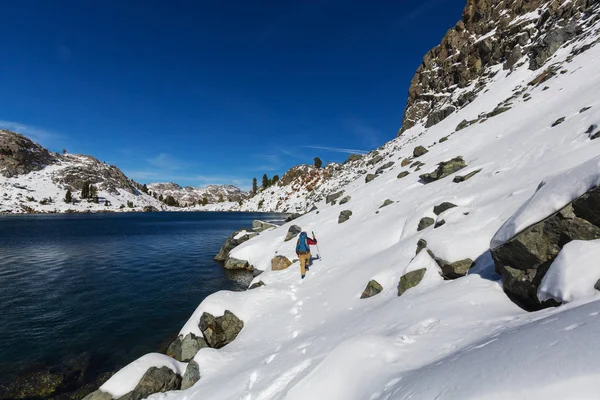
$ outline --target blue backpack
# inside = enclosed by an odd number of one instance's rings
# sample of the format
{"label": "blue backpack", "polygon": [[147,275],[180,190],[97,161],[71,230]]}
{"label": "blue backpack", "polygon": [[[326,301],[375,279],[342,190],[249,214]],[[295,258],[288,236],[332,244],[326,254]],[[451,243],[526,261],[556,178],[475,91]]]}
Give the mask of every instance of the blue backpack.
{"label": "blue backpack", "polygon": [[306,232],[301,232],[301,233],[297,242],[296,248],[296,252],[299,253],[306,253],[310,252],[310,250],[307,239],[308,237]]}

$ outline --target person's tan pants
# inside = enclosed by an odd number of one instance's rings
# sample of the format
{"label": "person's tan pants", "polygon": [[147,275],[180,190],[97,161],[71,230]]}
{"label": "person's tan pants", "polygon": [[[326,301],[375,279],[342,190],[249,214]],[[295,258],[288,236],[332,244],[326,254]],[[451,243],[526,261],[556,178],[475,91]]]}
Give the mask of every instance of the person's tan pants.
{"label": "person's tan pants", "polygon": [[310,265],[311,255],[310,253],[305,253],[303,254],[298,254],[299,258],[301,270],[301,275],[305,275],[306,271],[306,267]]}

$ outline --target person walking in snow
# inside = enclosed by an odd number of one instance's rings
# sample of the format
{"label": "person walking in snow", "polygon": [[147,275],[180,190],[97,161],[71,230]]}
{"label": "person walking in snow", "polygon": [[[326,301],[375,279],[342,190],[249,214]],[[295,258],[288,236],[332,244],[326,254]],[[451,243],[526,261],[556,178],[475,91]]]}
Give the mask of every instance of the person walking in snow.
{"label": "person walking in snow", "polygon": [[296,253],[299,258],[301,270],[301,278],[304,280],[305,276],[307,270],[308,272],[311,261],[310,245],[316,245],[317,241],[313,234],[313,239],[309,238],[307,233],[303,231],[299,236],[296,247]]}

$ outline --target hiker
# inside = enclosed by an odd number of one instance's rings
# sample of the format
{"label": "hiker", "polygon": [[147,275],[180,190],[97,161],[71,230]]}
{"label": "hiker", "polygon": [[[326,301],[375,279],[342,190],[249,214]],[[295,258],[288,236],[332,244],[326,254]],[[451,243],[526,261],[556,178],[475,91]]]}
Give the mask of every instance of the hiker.
{"label": "hiker", "polygon": [[310,245],[316,245],[317,241],[313,234],[313,239],[309,238],[306,232],[301,232],[298,239],[296,247],[296,253],[299,258],[301,269],[301,278],[304,279],[306,271],[308,271],[311,261]]}

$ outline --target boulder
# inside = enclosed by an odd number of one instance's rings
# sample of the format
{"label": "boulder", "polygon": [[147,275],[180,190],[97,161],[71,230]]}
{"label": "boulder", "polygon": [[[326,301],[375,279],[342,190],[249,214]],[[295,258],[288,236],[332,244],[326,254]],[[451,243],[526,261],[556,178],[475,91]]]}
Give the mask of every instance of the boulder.
{"label": "boulder", "polygon": [[428,151],[425,147],[421,146],[417,146],[413,151],[413,157],[416,158],[421,156],[427,153]]}
{"label": "boulder", "polygon": [[258,235],[258,233],[249,232],[239,237],[236,237],[242,232],[246,230],[242,229],[234,232],[226,239],[219,252],[215,257],[214,260],[224,262],[228,259],[230,253],[234,248],[248,240]]}
{"label": "boulder", "polygon": [[287,257],[280,255],[278,255],[273,258],[271,262],[271,269],[274,271],[278,271],[287,269],[288,267],[292,265],[292,263]]}
{"label": "boulder", "polygon": [[331,203],[339,198],[343,195],[344,191],[345,190],[343,190],[336,193],[326,196],[326,204],[327,204]]}
{"label": "boulder", "polygon": [[370,165],[374,165],[380,162],[384,158],[380,155],[376,155],[370,160],[369,160],[367,164]]}
{"label": "boulder", "polygon": [[352,162],[361,160],[363,157],[362,155],[356,154],[350,154],[347,159],[346,162]]}
{"label": "boulder", "polygon": [[407,171],[402,171],[404,172],[399,173],[397,177],[397,179],[401,179],[409,175],[411,173]]}
{"label": "boulder", "polygon": [[448,140],[448,136],[440,138],[439,143],[442,143]]}
{"label": "boulder", "polygon": [[420,175],[421,180],[425,183],[430,183],[448,176],[466,167],[467,166],[464,160],[461,156],[459,156],[447,161],[439,163],[436,170],[430,173]]}
{"label": "boulder", "polygon": [[381,208],[385,207],[394,203],[392,200],[388,199],[387,198],[379,208]]}
{"label": "boulder", "polygon": [[285,238],[284,241],[289,241],[295,238],[298,234],[302,232],[302,228],[301,227],[296,225],[293,225],[289,227],[289,228]]}
{"label": "boulder", "polygon": [[529,69],[534,70],[538,69],[543,66],[548,59],[567,41],[576,35],[577,27],[577,23],[572,22],[563,27],[557,27],[551,30],[544,36],[542,40],[531,48],[530,53],[531,55]]}
{"label": "boulder", "polygon": [[254,283],[247,289],[250,290],[260,287],[265,286],[266,286],[264,282],[263,281],[259,281]]}
{"label": "boulder", "polygon": [[417,247],[416,254],[414,255],[418,255],[422,250],[427,248],[427,241],[426,241],[423,239],[419,239],[418,244],[417,242]]}
{"label": "boulder", "polygon": [[497,271],[503,278],[503,287],[508,296],[517,304],[527,310],[538,310],[554,303],[540,303],[537,297],[537,289],[548,269],[564,245],[573,240],[594,240],[600,238],[600,188],[596,187],[555,213],[520,232],[505,243],[492,249],[492,256]]}
{"label": "boulder", "polygon": [[252,270],[253,268],[254,267],[250,266],[248,261],[246,260],[242,260],[231,257],[230,256],[225,263],[224,268],[230,270]]}
{"label": "boulder", "polygon": [[156,208],[156,207],[148,205],[143,207],[143,212],[157,212],[160,210]]}
{"label": "boulder", "polygon": [[554,127],[564,122],[566,118],[567,117],[562,117],[558,119],[550,126],[553,127]]}
{"label": "boulder", "polygon": [[419,231],[423,230],[432,225],[435,223],[434,219],[429,217],[425,217],[421,219],[418,225],[417,231]]}
{"label": "boulder", "polygon": [[97,390],[84,397],[83,400],[113,400],[113,397],[108,393],[104,392],[100,390]]}
{"label": "boulder", "polygon": [[360,298],[362,299],[369,298],[378,294],[383,290],[383,288],[377,281],[373,280],[371,280],[367,285],[362,294]]}
{"label": "boulder", "polygon": [[208,345],[212,348],[218,349],[223,347],[232,342],[236,338],[243,328],[244,323],[231,312],[227,309],[222,317],[215,317],[211,314],[206,312],[203,313],[200,319],[199,327]]}
{"label": "boulder", "polygon": [[345,222],[350,219],[351,214],[352,216],[352,211],[348,210],[345,210],[341,211],[339,216],[338,219],[338,223],[342,223]]}
{"label": "boulder", "polygon": [[277,228],[277,225],[267,222],[258,220],[254,220],[252,223],[252,229],[256,232],[260,232],[264,231],[268,229]]}
{"label": "boulder", "polygon": [[437,110],[429,114],[425,124],[425,128],[428,128],[442,121],[452,114],[457,109],[453,106],[450,106]]}
{"label": "boulder", "polygon": [[439,215],[449,209],[457,207],[455,204],[448,202],[444,202],[436,206],[434,206],[433,211],[435,215]]}
{"label": "boulder", "polygon": [[185,390],[191,387],[200,380],[201,376],[199,366],[195,361],[190,361],[187,366],[181,383],[181,390]]}
{"label": "boulder", "polygon": [[411,160],[410,158],[407,158],[403,159],[401,163],[401,167],[404,167],[410,164]]}
{"label": "boulder", "polygon": [[167,355],[179,361],[183,362],[187,362],[194,358],[194,357],[200,349],[208,347],[208,346],[204,339],[196,336],[192,333],[190,333],[183,338],[179,337],[174,341],[171,344],[167,350]]}
{"label": "boulder", "polygon": [[290,222],[300,217],[302,215],[298,213],[292,213],[286,217],[285,222]]}
{"label": "boulder", "polygon": [[377,176],[374,174],[368,174],[365,178],[365,183],[368,183],[375,179]]}
{"label": "boulder", "polygon": [[507,70],[508,69],[512,69],[513,67],[521,58],[523,56],[521,47],[517,44],[512,50],[506,61],[503,66],[503,69]]}
{"label": "boulder", "polygon": [[400,296],[406,292],[407,290],[416,286],[421,282],[426,272],[426,268],[422,268],[417,270],[409,272],[402,276],[399,283],[398,288],[398,296]]}
{"label": "boulder", "polygon": [[583,113],[589,110],[590,108],[591,110],[591,106],[589,106],[582,108],[579,112],[579,113]]}
{"label": "boulder", "polygon": [[375,173],[378,175],[382,173],[387,169],[391,167],[395,164],[393,161],[389,161],[391,162],[388,162],[378,168]]}
{"label": "boulder", "polygon": [[435,261],[437,262],[441,269],[443,278],[447,280],[451,280],[459,278],[465,276],[469,271],[475,264],[471,259],[467,259],[461,260],[451,263],[439,258],[434,257]]}
{"label": "boulder", "polygon": [[147,370],[134,390],[119,398],[119,400],[141,400],[155,393],[162,393],[173,390],[179,390],[181,387],[182,377],[167,367],[156,368],[156,367],[152,367]]}
{"label": "boulder", "polygon": [[346,196],[340,200],[339,204],[342,205],[347,203],[351,200],[351,196]]}
{"label": "boulder", "polygon": [[477,170],[473,171],[463,176],[458,176],[454,177],[453,182],[456,183],[460,183],[465,181],[469,179],[480,172],[481,172],[481,168]]}

